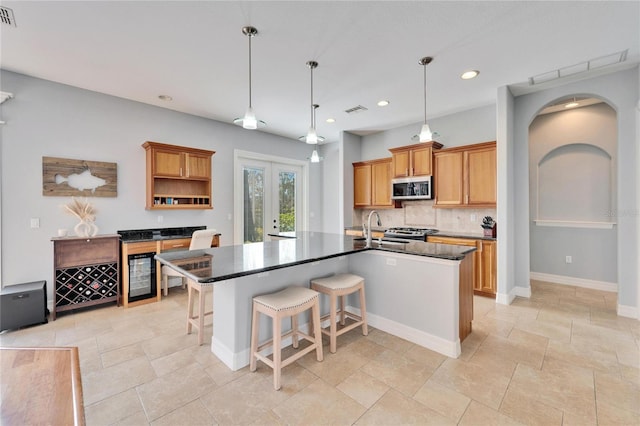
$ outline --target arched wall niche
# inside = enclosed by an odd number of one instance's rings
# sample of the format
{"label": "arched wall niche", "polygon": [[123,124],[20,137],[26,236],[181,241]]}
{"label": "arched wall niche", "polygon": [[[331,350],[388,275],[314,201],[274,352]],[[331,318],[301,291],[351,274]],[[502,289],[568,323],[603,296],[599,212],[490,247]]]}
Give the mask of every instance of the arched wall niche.
{"label": "arched wall niche", "polygon": [[552,149],[537,163],[536,178],[537,211],[536,220],[579,223],[584,222],[607,222],[603,219],[610,217],[612,209],[613,179],[613,167],[611,155],[601,147],[587,143],[570,143]]}
{"label": "arched wall niche", "polygon": [[563,97],[549,103],[538,112],[542,112],[531,123],[529,127],[530,181],[530,216],[538,226],[553,226],[611,228],[613,225],[611,212],[615,210],[616,192],[617,113],[607,102],[595,102],[583,107],[548,113],[543,112],[551,105],[561,104],[574,98],[583,99],[589,96],[584,94]]}

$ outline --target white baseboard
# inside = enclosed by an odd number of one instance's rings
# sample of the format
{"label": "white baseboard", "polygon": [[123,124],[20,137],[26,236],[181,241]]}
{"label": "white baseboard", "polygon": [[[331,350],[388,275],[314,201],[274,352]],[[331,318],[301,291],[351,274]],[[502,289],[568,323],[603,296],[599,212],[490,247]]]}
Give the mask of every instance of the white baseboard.
{"label": "white baseboard", "polygon": [[639,319],[640,321],[640,311],[636,307],[617,304],[617,315],[634,319]]}
{"label": "white baseboard", "polygon": [[[459,338],[455,341],[450,341],[437,336],[433,335],[376,315],[367,311],[367,321],[369,325],[380,330],[409,341],[452,358],[458,358],[461,353],[461,348]],[[346,310],[360,316],[360,309],[348,305]]]}
{"label": "white baseboard", "polygon": [[[218,357],[224,364],[232,370],[236,371],[248,365],[250,360],[250,347],[244,349],[239,352],[235,353],[230,349],[219,341],[214,335],[212,338],[211,349],[212,353]],[[281,348],[289,347],[292,343],[292,337],[290,336],[281,341]],[[307,323],[299,325],[299,330],[308,334],[309,325]],[[262,353],[269,356],[273,351],[273,347],[265,349]],[[265,342],[259,342],[259,346]],[[328,320],[326,324],[328,327]],[[285,333],[287,329],[282,332]]]}
{"label": "white baseboard", "polygon": [[501,293],[496,294],[496,303],[506,305],[510,305],[516,297],[520,297],[529,298],[531,297],[531,288],[529,287],[516,286],[507,294],[499,294]]}
{"label": "white baseboard", "polygon": [[532,280],[536,280],[559,284],[591,289],[604,291],[615,292],[619,291],[617,283],[592,280],[580,278],[543,273],[535,272],[530,272],[530,277]]}

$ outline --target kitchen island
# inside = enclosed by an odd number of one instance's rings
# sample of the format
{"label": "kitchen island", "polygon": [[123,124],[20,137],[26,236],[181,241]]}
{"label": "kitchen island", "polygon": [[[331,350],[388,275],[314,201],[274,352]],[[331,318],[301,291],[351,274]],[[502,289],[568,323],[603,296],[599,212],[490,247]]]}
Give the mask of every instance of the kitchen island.
{"label": "kitchen island", "polygon": [[[214,285],[214,315],[212,352],[234,371],[248,364],[250,336],[252,298],[257,295],[274,292],[291,285],[309,286],[310,279],[346,272],[358,274],[365,278],[368,317],[370,325],[451,357],[459,357],[460,343],[470,332],[473,313],[472,265],[470,255],[475,248],[415,241],[404,244],[377,243],[375,239],[370,248],[363,239],[340,234],[309,232],[299,232],[292,238],[264,242],[191,251],[177,251],[156,254],[156,259],[199,283]],[[360,306],[355,298],[350,298],[346,308],[358,314]],[[270,330],[265,321],[260,336],[270,336]],[[326,300],[320,300],[325,314],[327,309]]]}

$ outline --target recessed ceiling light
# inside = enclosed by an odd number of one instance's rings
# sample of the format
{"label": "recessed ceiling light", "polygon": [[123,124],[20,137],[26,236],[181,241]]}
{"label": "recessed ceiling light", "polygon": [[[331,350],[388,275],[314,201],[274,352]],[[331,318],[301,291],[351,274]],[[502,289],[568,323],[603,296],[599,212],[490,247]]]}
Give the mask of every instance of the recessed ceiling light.
{"label": "recessed ceiling light", "polygon": [[476,77],[479,73],[479,71],[475,70],[468,70],[470,71],[465,71],[461,76],[462,79],[471,79]]}
{"label": "recessed ceiling light", "polygon": [[159,95],[158,98],[163,101],[172,101],[173,98],[171,96],[167,95]]}
{"label": "recessed ceiling light", "polygon": [[380,107],[388,106],[389,105],[389,101],[385,100],[381,100],[377,102],[377,105]]}
{"label": "recessed ceiling light", "polygon": [[335,119],[333,118],[327,118],[326,121],[328,123],[334,123],[335,121]]}

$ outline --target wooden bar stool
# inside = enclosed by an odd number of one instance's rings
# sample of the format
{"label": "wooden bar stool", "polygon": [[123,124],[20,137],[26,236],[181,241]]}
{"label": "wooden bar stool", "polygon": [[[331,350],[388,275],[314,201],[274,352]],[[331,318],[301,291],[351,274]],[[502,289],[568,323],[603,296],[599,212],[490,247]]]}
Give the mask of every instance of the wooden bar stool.
{"label": "wooden bar stool", "polygon": [[[330,339],[330,352],[335,354],[337,345],[337,336],[341,335],[361,325],[363,335],[368,335],[368,327],[366,317],[366,306],[364,286],[364,278],[353,274],[337,274],[329,277],[313,279],[311,282],[312,289],[329,296],[330,304],[330,309],[329,314],[322,316],[321,322],[329,318],[330,322],[329,330],[322,329],[322,333],[328,335]],[[359,290],[361,316],[345,311],[345,297]],[[339,312],[340,316],[340,325],[345,326],[345,316],[357,321],[347,326],[342,328],[338,332],[336,320]],[[337,300],[340,296],[340,310],[337,309]]]}
{"label": "wooden bar stool", "polygon": [[[278,292],[254,297],[253,302],[251,343],[250,354],[250,371],[256,371],[258,358],[274,370],[274,388],[278,391],[281,387],[281,369],[285,367],[315,349],[318,362],[323,360],[322,341],[320,325],[319,296],[317,292],[305,287],[292,286]],[[292,335],[293,347],[298,348],[299,344],[298,339],[301,337],[311,342],[311,345],[283,360],[281,358],[281,340]],[[273,337],[258,347],[259,333],[259,317],[261,313],[272,318],[273,324]],[[310,325],[310,330],[313,329],[313,337],[298,330],[298,314],[310,309],[312,310]],[[291,317],[292,329],[283,335],[281,330],[282,318]],[[259,352],[269,347],[273,347],[273,355],[272,360]]]}
{"label": "wooden bar stool", "polygon": [[[213,310],[205,312],[205,304],[206,294],[213,291],[213,285],[203,285],[191,279],[187,278],[188,296],[187,323],[187,334],[191,334],[192,327],[196,327],[198,330],[198,345],[202,345],[204,341],[204,321],[205,317],[213,314]],[[198,292],[198,311],[197,315],[194,315],[195,290]]]}

